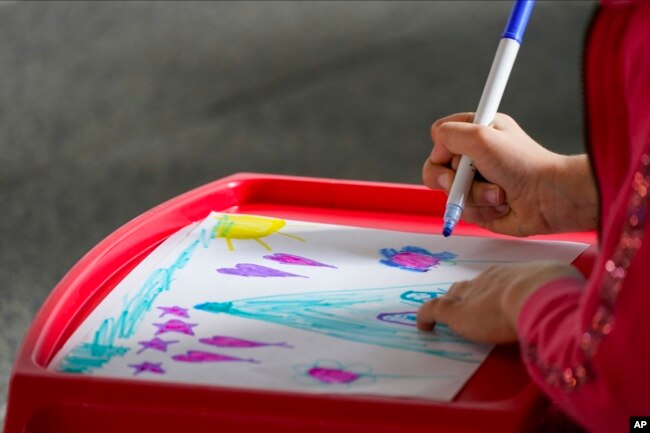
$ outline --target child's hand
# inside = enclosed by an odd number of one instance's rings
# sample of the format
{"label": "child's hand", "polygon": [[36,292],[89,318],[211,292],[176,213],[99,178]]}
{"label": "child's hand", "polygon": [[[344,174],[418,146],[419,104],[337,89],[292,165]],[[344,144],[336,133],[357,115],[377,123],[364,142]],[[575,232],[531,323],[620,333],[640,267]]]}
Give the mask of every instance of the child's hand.
{"label": "child's hand", "polygon": [[550,152],[531,139],[511,117],[498,113],[491,127],[472,124],[473,113],[460,113],[436,121],[432,126],[431,135],[435,145],[423,168],[423,180],[425,185],[433,189],[442,189],[449,192],[461,153],[471,157],[482,179],[477,178],[473,183],[462,215],[463,219],[498,233],[520,236],[568,231],[589,230],[596,228],[598,206],[596,190],[586,155],[564,156]]}
{"label": "child's hand", "polygon": [[585,279],[573,266],[555,262],[541,262],[543,263],[503,265],[490,267],[472,280],[457,282],[450,288],[447,294],[428,302],[421,307],[417,315],[417,325],[420,330],[432,330],[437,322],[445,323],[458,334],[471,340],[487,343],[508,343],[517,341],[516,327],[518,315],[527,297],[544,284],[554,279],[562,277]]}

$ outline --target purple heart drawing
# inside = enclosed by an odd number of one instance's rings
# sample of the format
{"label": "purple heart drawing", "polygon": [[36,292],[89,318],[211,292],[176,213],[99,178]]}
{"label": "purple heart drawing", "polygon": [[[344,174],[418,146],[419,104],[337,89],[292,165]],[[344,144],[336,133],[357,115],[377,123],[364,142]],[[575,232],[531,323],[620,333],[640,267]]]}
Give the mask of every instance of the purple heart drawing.
{"label": "purple heart drawing", "polygon": [[249,263],[237,264],[234,268],[220,268],[216,271],[222,274],[243,276],[244,277],[260,277],[264,278],[269,277],[298,277],[307,278],[307,277],[286,272],[263,266]]}
{"label": "purple heart drawing", "polygon": [[295,255],[284,253],[276,253],[264,256],[263,258],[275,261],[284,264],[292,265],[311,266],[322,267],[337,268],[334,266],[330,265],[307,258]]}
{"label": "purple heart drawing", "polygon": [[173,360],[181,362],[197,363],[216,362],[222,362],[235,361],[244,362],[259,363],[259,361],[252,359],[245,359],[214,353],[194,350],[190,350],[185,354],[179,354],[172,356]]}
{"label": "purple heart drawing", "polygon": [[219,347],[238,348],[255,348],[260,347],[273,346],[289,348],[293,347],[285,342],[273,343],[267,343],[225,336],[214,336],[210,338],[202,338],[198,340],[202,343]]}

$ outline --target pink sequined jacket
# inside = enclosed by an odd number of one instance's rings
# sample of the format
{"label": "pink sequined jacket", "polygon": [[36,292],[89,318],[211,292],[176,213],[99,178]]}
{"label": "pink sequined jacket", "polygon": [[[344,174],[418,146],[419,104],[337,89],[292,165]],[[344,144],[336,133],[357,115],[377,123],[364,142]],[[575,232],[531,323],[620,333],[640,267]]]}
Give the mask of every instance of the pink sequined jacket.
{"label": "pink sequined jacket", "polygon": [[650,416],[650,233],[649,209],[650,163],[650,1],[607,1],[602,1],[589,30],[585,54],[585,90],[588,145],[600,195],[599,254],[587,283],[569,279],[559,279],[547,284],[531,295],[522,308],[518,324],[523,358],[532,377],[554,402],[579,424],[590,431],[612,433],[629,431],[629,416]]}

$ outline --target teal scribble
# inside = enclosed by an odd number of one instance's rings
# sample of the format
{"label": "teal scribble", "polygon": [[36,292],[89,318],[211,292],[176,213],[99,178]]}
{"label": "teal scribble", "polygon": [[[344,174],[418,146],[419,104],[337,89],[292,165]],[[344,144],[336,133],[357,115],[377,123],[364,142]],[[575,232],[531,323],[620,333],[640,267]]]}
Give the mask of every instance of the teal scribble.
{"label": "teal scribble", "polygon": [[[415,328],[401,326],[377,320],[378,314],[400,305],[401,295],[415,286],[399,286],[386,288],[270,296],[238,300],[227,302],[209,302],[197,305],[193,308],[207,312],[233,315],[238,317],[269,322],[356,342],[429,354],[456,360],[480,363],[477,351],[462,349],[476,344],[464,339],[445,327],[430,333],[418,332]],[[451,343],[458,349],[452,350],[441,348],[441,343]],[[438,287],[451,283],[435,284]]]}
{"label": "teal scribble", "polygon": [[96,354],[99,352],[94,344],[86,343],[82,343],[74,348],[65,358],[59,368],[59,371],[70,373],[86,373],[91,371],[95,368],[100,368],[109,361],[112,357],[119,356],[123,356],[127,353],[129,349],[124,347],[115,346],[101,350],[101,355]]}
{"label": "teal scribble", "polygon": [[405,292],[400,295],[400,297],[403,301],[416,304],[423,304],[442,295],[446,293],[446,290],[440,288],[430,291],[418,291],[410,290]]}
{"label": "teal scribble", "polygon": [[91,371],[95,368],[100,368],[115,356],[124,354],[119,346],[113,346],[116,340],[129,338],[134,334],[145,316],[151,309],[157,297],[163,292],[170,290],[171,284],[177,272],[186,266],[198,245],[208,248],[210,240],[204,228],[192,243],[182,251],[173,263],[168,268],[160,268],[153,270],[141,287],[131,298],[125,297],[123,310],[115,317],[110,317],[103,320],[94,333],[92,343],[81,343],[68,354],[62,362],[61,371],[86,373]]}

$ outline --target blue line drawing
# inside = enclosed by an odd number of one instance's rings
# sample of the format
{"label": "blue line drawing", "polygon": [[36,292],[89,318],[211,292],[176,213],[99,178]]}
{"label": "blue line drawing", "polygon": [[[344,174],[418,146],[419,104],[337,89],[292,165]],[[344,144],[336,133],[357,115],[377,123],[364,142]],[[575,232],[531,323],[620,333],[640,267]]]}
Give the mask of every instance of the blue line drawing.
{"label": "blue line drawing", "polygon": [[477,363],[483,360],[476,349],[479,345],[454,334],[447,328],[441,327],[432,333],[418,332],[415,328],[378,320],[377,315],[386,311],[395,311],[404,300],[403,295],[412,296],[415,287],[421,292],[422,286],[430,287],[430,297],[435,297],[443,287],[447,287],[453,283],[439,283],[419,286],[399,286],[383,288],[268,296],[224,302],[209,302],[196,305],[196,309],[208,312],[226,314],[248,319],[265,321],[355,342],[428,354],[455,360]]}
{"label": "blue line drawing", "polygon": [[94,345],[89,343],[81,343],[73,348],[70,352],[63,360],[58,371],[70,373],[85,373],[91,371],[96,368],[100,368],[112,358],[116,356],[124,356],[130,348],[117,346],[105,347],[104,350],[98,353],[93,353]]}
{"label": "blue line drawing", "polygon": [[185,267],[191,258],[194,251],[200,244],[204,248],[208,248],[210,241],[207,231],[203,228],[194,241],[179,254],[174,262],[168,267],[158,268],[151,272],[146,280],[133,296],[129,299],[125,297],[124,306],[118,315],[104,319],[94,333],[92,343],[80,343],[63,360],[58,370],[63,372],[82,373],[92,372],[96,368],[101,368],[114,356],[123,356],[129,349],[125,347],[115,346],[115,342],[119,339],[125,340],[133,336],[147,313],[151,310],[157,297],[162,293],[169,290],[177,272]]}

